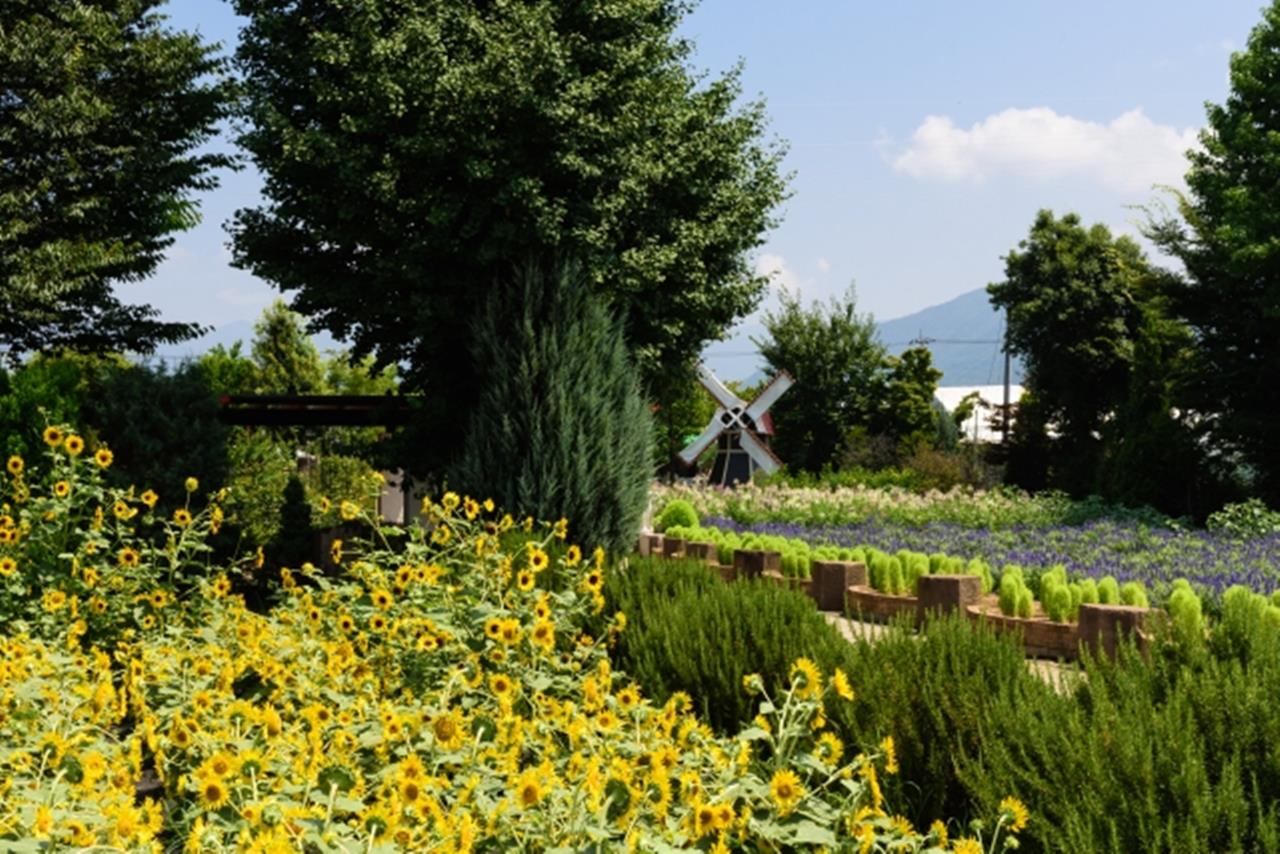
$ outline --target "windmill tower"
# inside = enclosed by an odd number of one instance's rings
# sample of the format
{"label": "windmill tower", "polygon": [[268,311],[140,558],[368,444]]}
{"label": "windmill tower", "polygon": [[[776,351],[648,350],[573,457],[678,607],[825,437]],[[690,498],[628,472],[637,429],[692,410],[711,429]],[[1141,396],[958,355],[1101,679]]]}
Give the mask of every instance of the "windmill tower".
{"label": "windmill tower", "polygon": [[771,474],[783,465],[766,443],[766,437],[773,435],[772,423],[767,411],[781,395],[794,384],[794,379],[785,372],[779,373],[753,401],[747,403],[732,392],[703,364],[699,366],[698,373],[701,382],[719,406],[705,430],[679,454],[681,460],[690,465],[714,442],[719,443],[709,482],[719,485],[731,485],[750,480],[757,469]]}

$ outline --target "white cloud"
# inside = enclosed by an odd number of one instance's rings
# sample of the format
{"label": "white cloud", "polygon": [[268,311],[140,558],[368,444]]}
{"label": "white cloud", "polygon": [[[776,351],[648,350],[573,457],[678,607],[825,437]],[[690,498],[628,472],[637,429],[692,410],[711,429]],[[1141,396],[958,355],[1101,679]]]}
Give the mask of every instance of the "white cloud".
{"label": "white cloud", "polygon": [[1140,108],[1124,113],[1106,125],[1059,114],[1045,107],[1026,109],[1009,109],[987,117],[967,130],[956,126],[948,116],[928,116],[914,132],[909,147],[892,160],[893,169],[921,180],[966,181],[980,182],[992,176],[1007,174],[1042,181],[1065,178],[1089,180],[1113,190],[1128,192],[1150,189],[1155,184],[1179,185],[1187,167],[1185,152],[1197,145],[1197,131],[1193,128],[1180,129],[1152,122]]}
{"label": "white cloud", "polygon": [[755,262],[755,271],[756,275],[768,277],[772,286],[780,286],[793,293],[798,292],[802,287],[802,283],[793,271],[788,267],[785,259],[782,255],[770,253],[762,253]]}
{"label": "white cloud", "polygon": [[819,271],[823,273],[829,272],[831,268],[831,263],[824,257],[820,257],[817,261],[816,265]]}

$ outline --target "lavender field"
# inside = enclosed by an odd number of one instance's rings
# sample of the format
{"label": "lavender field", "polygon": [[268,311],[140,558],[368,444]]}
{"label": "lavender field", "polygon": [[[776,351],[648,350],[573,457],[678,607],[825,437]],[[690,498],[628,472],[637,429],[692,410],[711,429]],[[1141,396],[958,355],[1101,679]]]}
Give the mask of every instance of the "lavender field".
{"label": "lavender field", "polygon": [[1267,595],[1280,587],[1280,534],[1250,539],[1234,539],[1204,531],[1181,531],[1103,520],[1076,526],[1019,525],[992,530],[939,522],[913,526],[874,518],[843,525],[808,525],[780,522],[741,524],[725,517],[704,517],[701,524],[730,531],[751,531],[801,539],[813,544],[868,545],[891,552],[903,549],[929,553],[940,552],[965,558],[980,557],[996,568],[1012,562],[1032,571],[1063,563],[1070,574],[1098,578],[1112,574],[1118,581],[1137,580],[1144,582],[1159,601],[1173,580],[1184,576],[1196,586],[1211,608],[1225,589],[1239,583]]}

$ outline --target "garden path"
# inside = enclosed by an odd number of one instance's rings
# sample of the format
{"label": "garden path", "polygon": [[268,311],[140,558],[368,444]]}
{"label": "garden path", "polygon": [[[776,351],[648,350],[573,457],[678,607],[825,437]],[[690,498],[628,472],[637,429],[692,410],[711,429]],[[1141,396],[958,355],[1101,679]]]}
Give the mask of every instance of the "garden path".
{"label": "garden path", "polygon": [[[1074,665],[1046,659],[1028,658],[1026,662],[1029,670],[1053,687],[1058,693],[1067,693],[1075,680],[1085,677]],[[873,643],[882,638],[888,633],[889,627],[884,624],[854,620],[834,612],[823,611],[823,615],[831,625],[835,626],[848,641],[853,642],[864,640]]]}

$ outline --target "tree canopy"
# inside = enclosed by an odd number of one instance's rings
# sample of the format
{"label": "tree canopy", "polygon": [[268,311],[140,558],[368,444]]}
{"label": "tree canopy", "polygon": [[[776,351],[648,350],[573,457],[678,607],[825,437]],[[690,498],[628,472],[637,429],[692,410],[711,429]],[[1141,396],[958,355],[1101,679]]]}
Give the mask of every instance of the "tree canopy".
{"label": "tree canopy", "polygon": [[468,359],[468,331],[486,293],[528,260],[573,259],[594,291],[607,296],[651,391],[671,365],[683,365],[760,301],[765,281],[751,272],[745,253],[759,245],[786,190],[779,147],[764,140],[766,118],[761,102],[740,103],[738,70],[711,79],[687,68],[692,46],[674,33],[687,5],[669,0],[408,4],[379,0],[354,4],[236,0],[236,10],[247,18],[237,57],[248,88],[242,144],[265,175],[264,205],[239,212],[232,227],[237,263],[293,295],[293,308],[382,364],[405,364],[407,386],[430,393],[442,423],[474,404],[476,366]]}
{"label": "tree canopy", "polygon": [[1253,30],[1245,50],[1235,53],[1230,60],[1230,93],[1225,103],[1208,105],[1207,126],[1200,135],[1201,149],[1191,151],[1186,194],[1179,197],[1181,219],[1165,218],[1152,224],[1151,236],[1162,249],[1180,261],[1186,273],[1173,296],[1173,310],[1193,328],[1196,340],[1195,371],[1189,375],[1188,402],[1206,427],[1214,446],[1248,464],[1258,476],[1258,487],[1268,500],[1280,502],[1280,410],[1275,404],[1275,390],[1280,380],[1280,177],[1280,1],[1263,10],[1263,21]]}
{"label": "tree canopy", "polygon": [[797,382],[770,410],[776,431],[773,448],[788,466],[815,472],[835,461],[849,427],[869,422],[884,388],[881,371],[886,354],[871,316],[857,314],[855,293],[851,287],[844,300],[834,299],[826,306],[816,303],[806,309],[798,294],[781,291],[779,310],[767,312],[763,323],[768,337],[755,342],[771,371],[788,371]]}
{"label": "tree canopy", "polygon": [[223,59],[196,35],[167,29],[156,10],[158,0],[8,0],[0,17],[0,351],[12,364],[28,353],[70,349],[92,352],[126,349],[146,353],[158,344],[185,340],[200,331],[194,324],[161,322],[151,306],[122,304],[112,285],[142,279],[155,270],[175,233],[194,225],[199,217],[191,194],[215,186],[214,169],[230,164],[228,156],[201,150],[228,111],[230,91]]}

